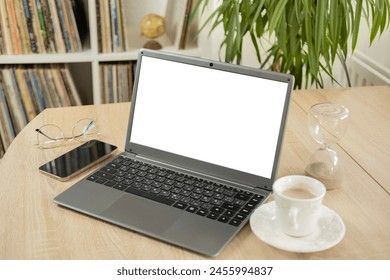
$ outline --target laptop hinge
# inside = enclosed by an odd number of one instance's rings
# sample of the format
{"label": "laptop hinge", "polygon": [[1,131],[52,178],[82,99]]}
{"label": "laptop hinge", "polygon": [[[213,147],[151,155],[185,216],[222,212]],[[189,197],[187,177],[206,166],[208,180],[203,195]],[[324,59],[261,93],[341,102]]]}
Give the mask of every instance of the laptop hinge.
{"label": "laptop hinge", "polygon": [[130,149],[125,150],[126,152],[126,153],[130,154],[130,156],[135,158],[135,156],[136,158],[138,154],[134,152]]}
{"label": "laptop hinge", "polygon": [[271,188],[267,185],[263,185],[265,186],[255,186],[254,189],[263,190],[270,191],[273,189]]}

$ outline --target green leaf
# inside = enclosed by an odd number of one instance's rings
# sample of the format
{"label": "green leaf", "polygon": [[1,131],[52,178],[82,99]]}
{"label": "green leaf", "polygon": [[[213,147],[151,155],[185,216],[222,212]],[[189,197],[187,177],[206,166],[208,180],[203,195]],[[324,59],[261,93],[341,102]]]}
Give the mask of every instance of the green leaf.
{"label": "green leaf", "polygon": [[269,30],[272,31],[270,32],[275,31],[276,27],[281,23],[281,19],[283,12],[284,14],[284,9],[288,1],[284,0],[286,1],[278,1],[269,23]]}
{"label": "green leaf", "polygon": [[317,56],[319,56],[321,51],[325,35],[326,35],[325,28],[325,21],[327,13],[326,8],[327,10],[327,6],[328,0],[317,0],[316,10],[315,15],[315,52]]}
{"label": "green leaf", "polygon": [[310,11],[312,9],[306,1],[304,5],[305,7],[305,22],[306,40],[308,51],[307,50],[308,56],[308,64],[310,72],[313,76],[316,76],[317,72],[317,57],[315,51],[313,40],[312,23],[312,15]]}
{"label": "green leaf", "polygon": [[265,0],[260,0],[262,1],[256,1],[251,5],[254,6],[255,12],[252,20],[250,24],[251,26],[251,30],[253,30],[253,26],[257,25],[255,26],[257,27],[259,16],[261,19],[261,13],[263,10],[263,8]]}
{"label": "green leaf", "polygon": [[[381,14],[372,12],[372,24],[370,35],[370,45],[373,42],[379,30],[381,22],[380,20],[381,18]],[[377,9],[379,12],[380,10],[380,1],[376,0],[375,3],[372,3],[371,6],[372,11],[374,11]]]}
{"label": "green leaf", "polygon": [[355,18],[352,30],[352,50],[354,50],[356,46],[359,33],[360,23],[361,18],[362,14],[362,0],[356,0],[356,5]]}
{"label": "green leaf", "polygon": [[331,51],[332,63],[334,62],[337,54],[340,36],[340,29],[341,25],[340,22],[342,19],[340,15],[340,11],[338,1],[330,1],[330,10],[329,31],[329,38],[330,42],[329,43],[331,46]]}
{"label": "green leaf", "polygon": [[261,61],[260,50],[259,46],[257,42],[257,39],[254,33],[254,32],[251,31],[250,34],[250,38],[251,36],[252,43],[255,49],[257,58],[260,64],[262,63]]}

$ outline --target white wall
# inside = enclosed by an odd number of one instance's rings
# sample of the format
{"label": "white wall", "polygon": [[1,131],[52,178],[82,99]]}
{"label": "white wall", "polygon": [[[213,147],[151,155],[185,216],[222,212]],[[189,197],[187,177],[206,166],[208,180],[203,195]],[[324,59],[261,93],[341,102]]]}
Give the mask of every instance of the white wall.
{"label": "white wall", "polygon": [[366,25],[361,25],[361,31],[359,34],[360,37],[356,48],[377,63],[381,64],[389,70],[390,68],[390,57],[389,53],[390,47],[390,29],[387,30],[382,36],[375,40],[370,47],[369,40],[369,36],[368,29]]}

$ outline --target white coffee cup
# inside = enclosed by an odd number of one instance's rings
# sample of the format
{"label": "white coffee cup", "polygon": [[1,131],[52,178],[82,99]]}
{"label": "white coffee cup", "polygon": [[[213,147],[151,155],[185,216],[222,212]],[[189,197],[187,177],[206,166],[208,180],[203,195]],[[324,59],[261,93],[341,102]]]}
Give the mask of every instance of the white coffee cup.
{"label": "white coffee cup", "polygon": [[298,237],[306,236],[313,233],[318,223],[318,220],[326,190],[325,186],[319,181],[311,177],[298,175],[291,175],[280,178],[273,183],[273,191],[275,196],[276,210],[276,224],[282,232],[288,235]]}

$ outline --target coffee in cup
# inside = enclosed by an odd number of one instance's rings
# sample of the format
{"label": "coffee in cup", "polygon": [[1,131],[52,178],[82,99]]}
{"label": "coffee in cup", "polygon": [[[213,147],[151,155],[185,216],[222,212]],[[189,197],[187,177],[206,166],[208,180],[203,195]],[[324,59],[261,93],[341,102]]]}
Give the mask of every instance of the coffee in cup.
{"label": "coffee in cup", "polygon": [[326,192],[325,186],[319,181],[311,177],[298,175],[291,175],[280,178],[274,182],[273,189],[275,195],[276,211],[276,224],[285,234],[298,237],[306,236],[314,232],[318,222],[318,218],[321,210],[322,202],[324,196]]}
{"label": "coffee in cup", "polygon": [[308,187],[302,184],[298,184],[294,186],[291,186],[293,187],[287,189],[282,192],[283,195],[291,198],[300,199],[309,199],[317,197],[311,192],[310,191]]}

